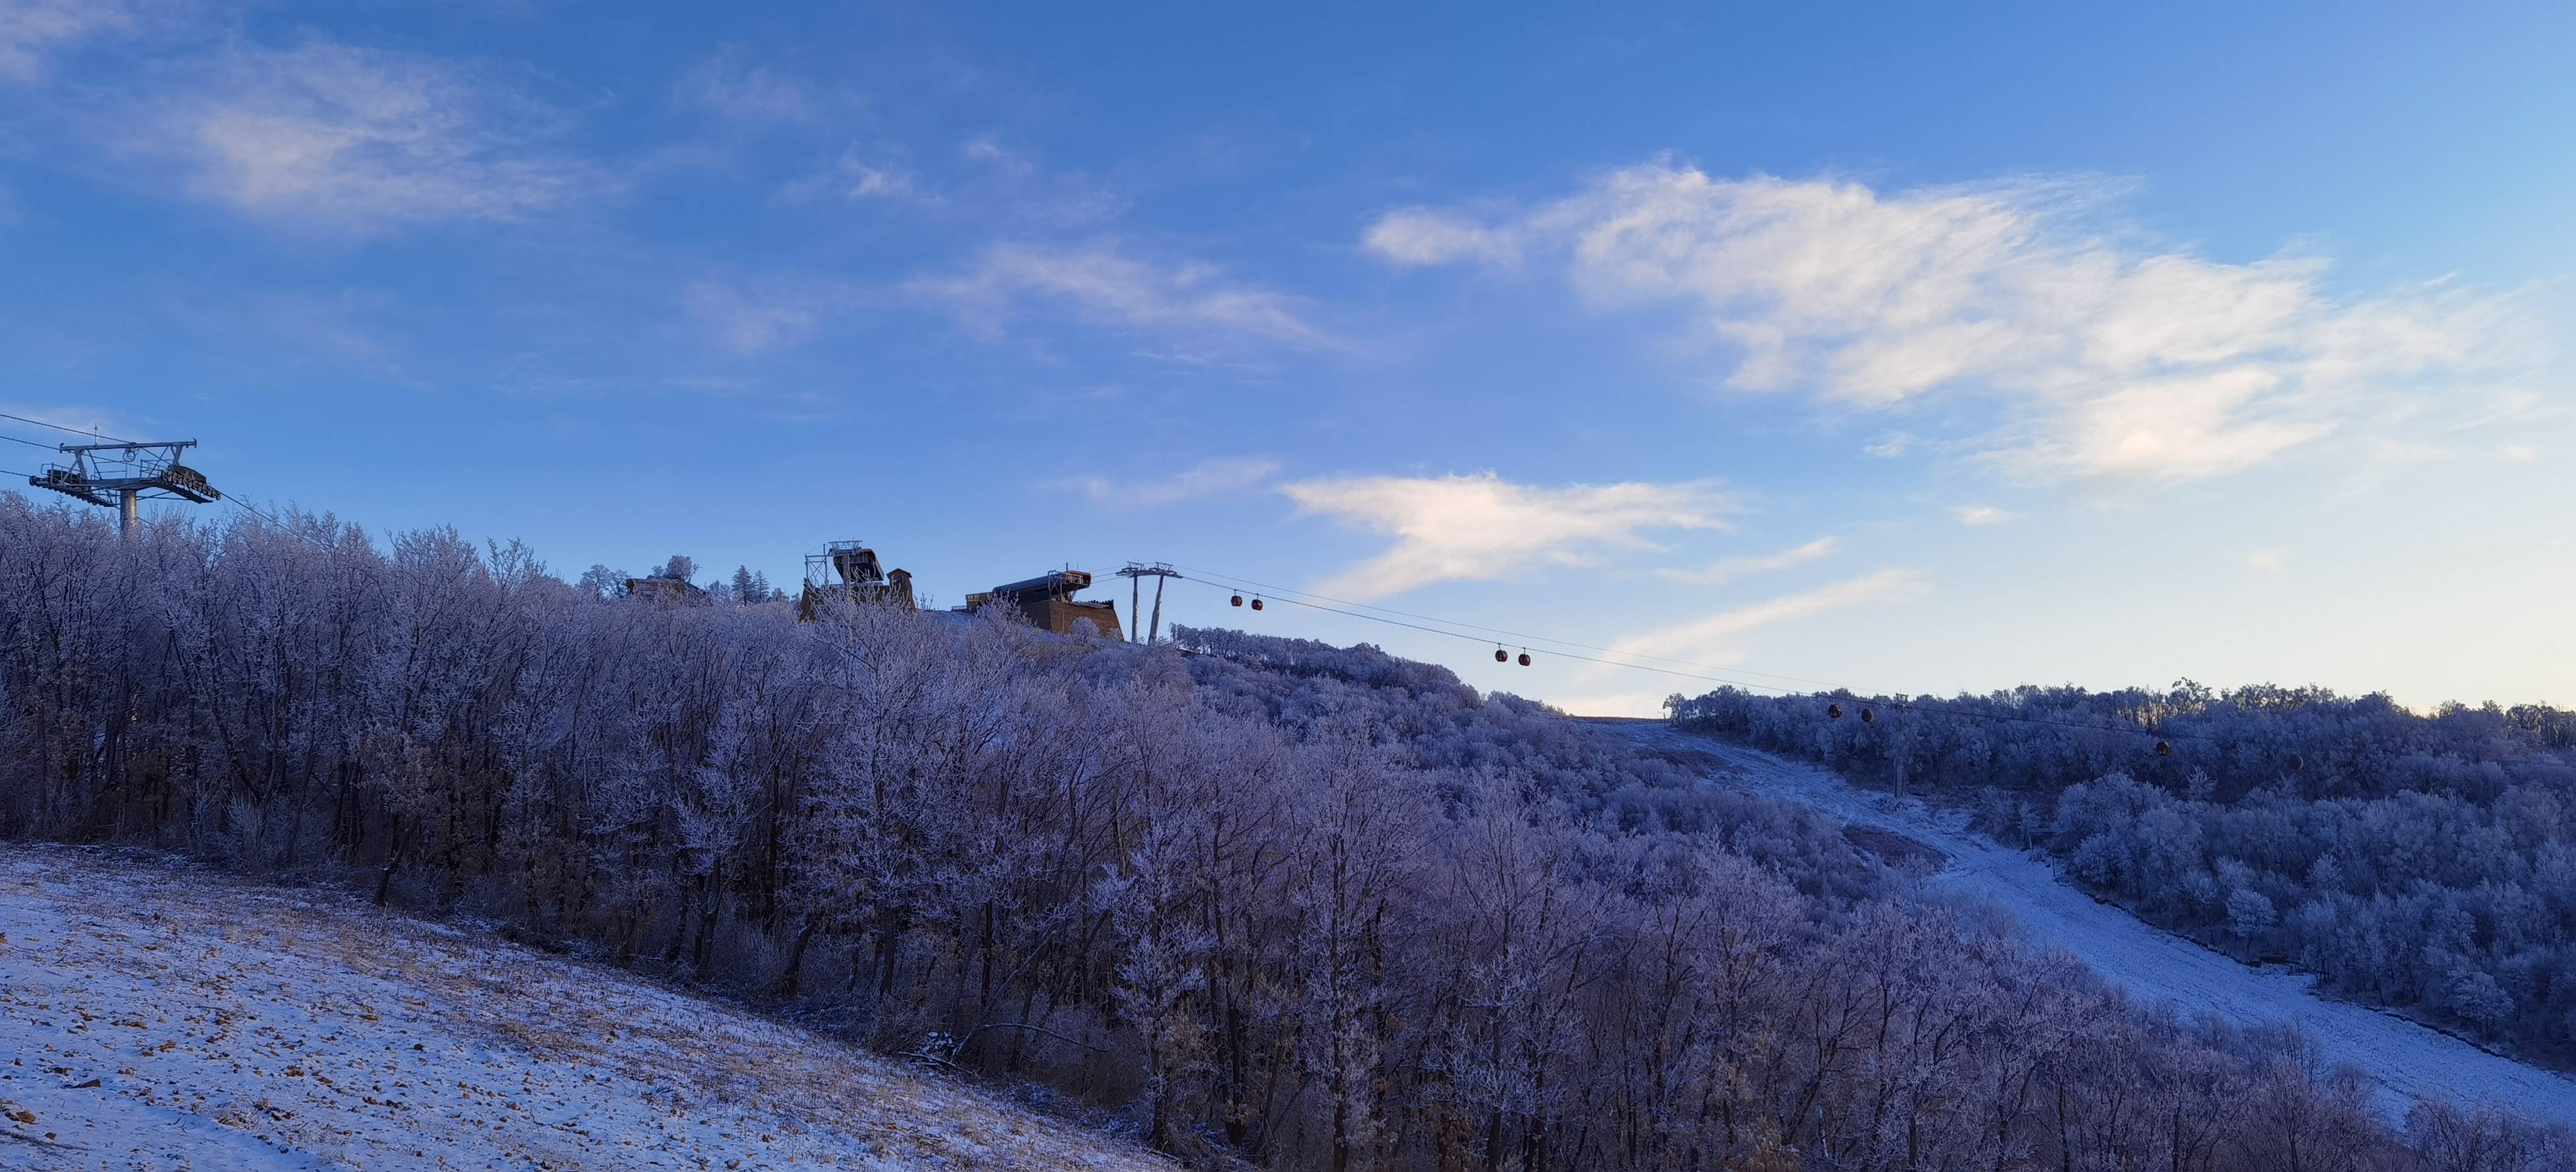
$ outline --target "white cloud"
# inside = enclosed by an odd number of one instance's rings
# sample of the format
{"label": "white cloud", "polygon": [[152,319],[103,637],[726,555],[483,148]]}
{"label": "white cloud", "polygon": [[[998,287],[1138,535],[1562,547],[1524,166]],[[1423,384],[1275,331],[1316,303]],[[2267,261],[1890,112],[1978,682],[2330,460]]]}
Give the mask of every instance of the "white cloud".
{"label": "white cloud", "polygon": [[1191,335],[1220,343],[1249,343],[1310,348],[1329,348],[1338,344],[1305,320],[1300,303],[1285,293],[1228,278],[1216,267],[1196,261],[1156,262],[1136,258],[1107,243],[1075,248],[1005,243],[988,248],[977,265],[957,274],[916,278],[905,285],[909,292],[950,305],[971,328],[997,332],[1005,320],[1036,305],[1050,306],[1097,323]]}
{"label": "white cloud", "polygon": [[808,178],[787,184],[779,193],[785,199],[802,203],[825,194],[854,199],[905,197],[916,193],[916,181],[909,170],[889,162],[872,161],[851,147],[831,164]]}
{"label": "white cloud", "polygon": [[1508,483],[1492,472],[1431,478],[1360,477],[1307,480],[1281,488],[1305,513],[1326,515],[1396,539],[1393,547],[1319,585],[1319,592],[1364,600],[1389,596],[1437,581],[1525,578],[1542,565],[1574,566],[1592,564],[1594,551],[1606,547],[1651,547],[1640,531],[1677,528],[1718,529],[1735,504],[1711,485],[1629,483],[1541,488]]}
{"label": "white cloud", "polygon": [[2509,459],[2519,462],[2534,462],[2538,457],[2537,449],[2529,445],[2521,444],[2508,444],[2503,447],[2502,452]]}
{"label": "white cloud", "polygon": [[1384,214],[1368,228],[1364,241],[1369,248],[1398,263],[1420,265],[1475,261],[1505,264],[1518,260],[1522,243],[1512,230],[1491,227],[1457,216],[1419,209],[1408,209]]}
{"label": "white cloud", "polygon": [[2097,478],[2135,483],[2180,482],[2238,472],[2362,419],[2397,417],[2422,400],[2472,389],[2478,370],[2526,357],[2507,301],[2430,284],[2360,301],[2327,294],[2322,261],[2289,257],[2234,264],[2144,245],[2099,214],[2116,190],[2095,180],[2017,181],[1879,193],[1858,183],[1770,178],[1720,179],[1664,158],[1608,174],[1571,197],[1500,217],[1414,207],[1387,213],[1367,229],[1365,243],[1388,261],[1410,265],[1562,258],[1570,284],[1601,307],[1684,305],[1732,355],[1725,378],[1739,389],[1797,389],[1848,409],[1883,410],[1932,394],[1989,396],[2004,405],[2006,425],[1965,445],[1971,456],[2018,480]]}
{"label": "white cloud", "polygon": [[961,157],[988,165],[1012,177],[1025,177],[1036,173],[1036,165],[1024,156],[1002,145],[990,135],[981,135],[960,143],[959,152]]}
{"label": "white cloud", "polygon": [[679,102],[704,108],[730,119],[745,122],[809,123],[818,120],[824,103],[806,83],[755,62],[747,45],[727,44],[707,59],[685,70],[675,89],[675,97]]}
{"label": "white cloud", "polygon": [[2285,573],[2286,565],[2279,551],[2266,549],[2251,552],[2247,557],[2247,564],[2257,570],[2273,574]]}
{"label": "white cloud", "polygon": [[1057,228],[1097,223],[1117,216],[1130,202],[1115,189],[1079,172],[1044,167],[1034,156],[1004,145],[988,134],[971,139],[959,145],[959,157],[978,165],[980,178],[966,177],[960,197],[980,207],[981,213],[995,220]]}
{"label": "white cloud", "polygon": [[1971,527],[1983,527],[2001,524],[2012,519],[2015,515],[1995,507],[1981,504],[1954,506],[1951,511],[1960,524]]}
{"label": "white cloud", "polygon": [[1094,503],[1113,508],[1159,507],[1221,493],[1253,489],[1265,485],[1281,468],[1278,461],[1264,457],[1210,458],[1170,477],[1152,481],[1116,482],[1104,477],[1088,476],[1057,482],[1080,492]]}
{"label": "white cloud", "polygon": [[540,145],[563,122],[560,113],[499,82],[438,59],[316,40],[288,49],[238,47],[179,66],[177,83],[155,88],[158,96],[102,122],[96,131],[113,149],[177,163],[184,187],[201,197],[296,227],[365,234],[406,222],[458,219],[513,220],[609,186],[598,168]]}
{"label": "white cloud", "polygon": [[1713,614],[1705,618],[1617,639],[1610,645],[1615,652],[1633,656],[1654,656],[1703,662],[1730,661],[1736,653],[1735,642],[1744,635],[1762,627],[1799,620],[1835,610],[1916,596],[1927,588],[1919,574],[1909,569],[1889,568],[1859,577]]}
{"label": "white cloud", "polygon": [[723,347],[741,354],[760,353],[801,342],[813,335],[830,316],[855,304],[856,297],[839,285],[781,278],[737,284],[705,280],[692,284],[682,295],[682,308],[709,328]]}
{"label": "white cloud", "polygon": [[1775,554],[1749,557],[1728,557],[1698,570],[1658,569],[1656,575],[1670,581],[1692,585],[1716,586],[1748,574],[1778,571],[1809,563],[1830,555],[1837,546],[1837,538],[1827,536]]}
{"label": "white cloud", "polygon": [[131,29],[136,23],[135,7],[120,0],[0,0],[0,80],[30,83],[44,80],[50,56],[98,34]]}
{"label": "white cloud", "polygon": [[1876,459],[1893,459],[1900,458],[1909,453],[1917,442],[1917,437],[1905,432],[1893,430],[1864,448],[1864,454]]}

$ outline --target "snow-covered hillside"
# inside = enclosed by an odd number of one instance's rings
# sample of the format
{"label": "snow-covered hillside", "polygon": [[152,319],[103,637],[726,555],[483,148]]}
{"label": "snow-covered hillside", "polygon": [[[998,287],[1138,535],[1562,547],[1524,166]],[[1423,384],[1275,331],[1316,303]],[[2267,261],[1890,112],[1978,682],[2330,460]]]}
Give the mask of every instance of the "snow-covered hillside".
{"label": "snow-covered hillside", "polygon": [[1159,1168],[1161,1160],[1037,1116],[972,1089],[770,1021],[573,962],[355,905],[333,893],[280,891],[213,877],[162,860],[62,848],[0,847],[0,1141],[0,1166],[48,1168],[747,1168],[780,1167]]}
{"label": "snow-covered hillside", "polygon": [[2066,950],[2142,1000],[2170,1002],[2188,1014],[2208,1013],[2242,1024],[2293,1021],[2316,1042],[2325,1061],[2352,1064],[2374,1082],[2382,1113],[2396,1124],[2416,1098],[2434,1094],[2495,1104],[2534,1118],[2576,1123],[2576,1081],[2500,1056],[2400,1017],[2314,994],[2307,976],[2245,966],[2092,898],[2062,880],[2046,863],[1965,828],[1965,816],[1858,788],[1831,771],[1648,721],[1604,721],[1599,724],[1668,748],[1714,754],[1725,766],[1712,780],[1796,801],[1853,825],[1901,835],[1949,856],[1930,884],[2007,908],[2042,944]]}

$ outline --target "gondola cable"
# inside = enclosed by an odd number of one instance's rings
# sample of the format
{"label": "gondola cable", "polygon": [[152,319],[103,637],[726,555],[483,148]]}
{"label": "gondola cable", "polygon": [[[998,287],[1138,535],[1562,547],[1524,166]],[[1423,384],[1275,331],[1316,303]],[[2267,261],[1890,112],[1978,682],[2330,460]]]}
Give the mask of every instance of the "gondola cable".
{"label": "gondola cable", "polygon": [[1539,635],[1419,614],[1262,583],[1238,576],[1184,566],[1179,567],[1204,577],[1222,579],[1236,588],[1258,588],[1277,594],[1292,595],[1364,610],[1446,624],[1452,626],[1541,643],[1653,660],[1680,666],[1810,684],[1825,688],[1840,687],[1833,682],[1782,674],[1720,667],[1667,657],[1557,639]]}
{"label": "gondola cable", "polygon": [[4,412],[0,412],[0,417],[66,432],[71,434],[90,438],[94,440],[118,443],[126,443],[130,442],[119,437],[109,436],[94,430],[86,431],[60,424]]}
{"label": "gondola cable", "polygon": [[[1979,712],[1911,701],[1881,700],[1872,701],[1874,705],[1902,711],[1947,715],[1967,719],[1977,719],[2048,725],[2084,731],[2146,736],[2157,736],[2155,729],[2144,727],[2122,727],[2025,715]],[[1564,658],[1609,666],[1627,668],[1734,687],[1759,688],[1779,693],[1784,698],[1808,697],[1825,698],[1831,695],[1851,693],[1852,689],[1804,678],[1746,671],[1740,674],[1761,675],[1818,684],[1833,691],[1805,691],[1769,684],[1685,672],[1645,664],[1566,653]],[[1488,642],[1480,636],[1460,631],[1402,621],[1384,616],[1309,602],[1297,597],[1278,597],[1277,600],[1319,611],[1478,642]],[[1218,580],[1220,576],[1211,571],[1193,570],[1199,577],[1188,580],[1220,589],[1236,589],[1235,582]],[[1864,723],[1877,723],[1873,707],[1864,707],[1859,714]],[[1565,646],[1590,646],[1530,635],[1533,640]],[[2157,743],[2161,747],[2160,756],[2172,756],[2170,743],[2160,738]],[[1305,594],[1309,597],[1326,597],[1297,591],[1272,588],[1277,595]],[[1828,704],[1828,718],[1839,719],[1839,704]],[[1436,623],[1448,623],[1452,621],[1424,615],[1409,615]],[[1502,648],[1496,647],[1498,662],[1506,658]],[[1474,628],[1478,625],[1459,622],[1454,626]],[[1707,670],[1730,671],[1735,669],[1710,668]],[[1631,654],[1612,650],[1611,654]],[[1641,658],[1666,658],[1640,655]],[[1250,579],[1238,579],[1247,584]]]}

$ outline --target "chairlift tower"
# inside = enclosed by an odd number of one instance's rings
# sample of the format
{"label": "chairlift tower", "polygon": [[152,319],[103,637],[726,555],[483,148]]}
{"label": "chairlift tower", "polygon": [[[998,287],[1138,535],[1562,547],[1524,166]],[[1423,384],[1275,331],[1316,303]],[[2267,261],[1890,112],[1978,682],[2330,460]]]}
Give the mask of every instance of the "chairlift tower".
{"label": "chairlift tower", "polygon": [[1184,577],[1166,563],[1147,564],[1131,562],[1115,573],[1131,579],[1130,641],[1135,642],[1135,626],[1140,608],[1141,578],[1148,576],[1157,577],[1157,592],[1151,624],[1144,642],[1150,646],[1159,633],[1159,618],[1165,580]]}
{"label": "chairlift tower", "polygon": [[69,464],[48,464],[40,475],[27,478],[32,486],[52,490],[98,506],[119,508],[121,536],[131,537],[139,525],[139,501],[145,497],[182,499],[195,503],[210,503],[221,498],[203,474],[180,463],[180,454],[196,440],[147,442],[125,441],[58,446],[71,457]]}

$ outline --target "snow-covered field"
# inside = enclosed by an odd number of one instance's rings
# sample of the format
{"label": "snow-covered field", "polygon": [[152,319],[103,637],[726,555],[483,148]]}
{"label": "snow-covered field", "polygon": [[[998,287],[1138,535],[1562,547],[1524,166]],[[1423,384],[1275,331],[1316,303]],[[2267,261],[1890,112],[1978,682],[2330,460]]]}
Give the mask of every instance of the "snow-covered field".
{"label": "snow-covered field", "polygon": [[163,861],[62,848],[0,846],[0,1165],[15,1168],[747,1168],[797,1166],[880,1168],[1167,1168],[1166,1163],[955,1083],[790,1027],[574,962],[356,905],[335,893],[282,891],[216,878]]}
{"label": "snow-covered field", "polygon": [[2171,1002],[2187,1013],[2206,1013],[2240,1023],[2292,1021],[2316,1041],[2327,1061],[2353,1064],[2375,1084],[2382,1113],[2399,1123],[2415,1098],[2437,1093],[2464,1100],[2489,1101],[2535,1118],[2576,1123],[2576,1081],[2500,1056],[2400,1017],[2314,993],[2311,977],[2273,968],[2250,968],[2080,892],[2039,859],[1965,828],[1965,815],[1858,788],[1831,771],[1645,721],[1605,721],[1600,724],[1664,747],[1712,753],[1730,767],[1716,781],[1801,803],[1851,824],[1892,832],[1946,852],[1950,861],[1930,882],[1933,887],[1989,901],[2011,912],[2039,941],[2077,956],[2140,999]]}

